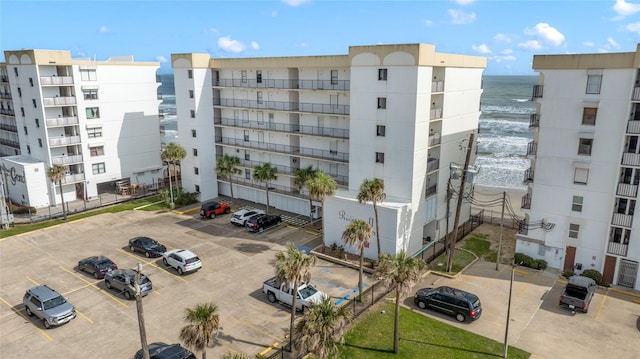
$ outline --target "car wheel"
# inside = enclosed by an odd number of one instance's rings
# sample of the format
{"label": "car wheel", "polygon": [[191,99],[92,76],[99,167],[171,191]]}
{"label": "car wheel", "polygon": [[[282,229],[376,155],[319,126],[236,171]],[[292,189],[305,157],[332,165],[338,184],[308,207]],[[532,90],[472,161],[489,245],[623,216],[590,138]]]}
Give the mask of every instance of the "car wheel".
{"label": "car wheel", "polygon": [[112,287],[110,282],[109,281],[105,281],[105,286],[107,289],[111,289],[111,287]]}
{"label": "car wheel", "polygon": [[180,276],[181,275],[183,274],[183,270],[179,267],[177,268],[177,272]]}
{"label": "car wheel", "polygon": [[461,313],[457,313],[455,316],[456,320],[459,322],[464,322],[466,319],[465,315]]}
{"label": "car wheel", "polygon": [[164,265],[167,266],[168,266],[168,263],[166,258],[162,258],[164,259],[162,260]]}
{"label": "car wheel", "polygon": [[33,316],[33,314],[28,306],[26,307],[25,308],[26,314],[29,316]]}
{"label": "car wheel", "polygon": [[124,297],[127,299],[131,299],[132,295],[130,292],[125,290],[124,293]]}
{"label": "car wheel", "polygon": [[99,279],[99,277],[100,277],[98,272],[94,272],[93,275],[95,279]]}
{"label": "car wheel", "polygon": [[422,301],[418,301],[417,306],[422,309],[426,309],[427,307],[427,306],[426,302]]}
{"label": "car wheel", "polygon": [[135,247],[132,245],[129,246],[131,252],[135,252]]}
{"label": "car wheel", "polygon": [[275,294],[271,292],[268,293],[268,298],[269,302],[274,303],[276,300]]}
{"label": "car wheel", "polygon": [[43,319],[43,324],[46,329],[50,329],[51,328],[51,324],[45,319]]}
{"label": "car wheel", "polygon": [[216,216],[215,212],[212,212],[209,216],[210,219],[214,219]]}
{"label": "car wheel", "polygon": [[230,208],[226,208],[224,211],[225,214],[229,214],[230,212]]}
{"label": "car wheel", "polygon": [[145,257],[150,258],[151,256],[149,252],[147,250],[145,253]]}

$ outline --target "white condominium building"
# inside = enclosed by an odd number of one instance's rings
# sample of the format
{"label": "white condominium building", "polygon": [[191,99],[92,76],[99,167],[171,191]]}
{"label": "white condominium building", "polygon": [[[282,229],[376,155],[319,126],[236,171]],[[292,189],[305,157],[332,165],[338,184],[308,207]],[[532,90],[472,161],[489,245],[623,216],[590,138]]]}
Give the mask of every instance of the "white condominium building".
{"label": "white condominium building", "polygon": [[[423,247],[423,240],[442,238],[446,232],[446,190],[451,164],[463,164],[470,133],[478,129],[482,74],[487,58],[435,52],[435,46],[426,44],[402,44],[398,45],[351,46],[347,55],[258,58],[210,58],[209,54],[172,54],[180,143],[188,152],[182,163],[182,181],[186,190],[200,192],[202,201],[222,195],[233,196],[266,204],[265,184],[252,180],[254,166],[268,163],[277,168],[277,179],[269,183],[269,205],[306,216],[323,216],[325,244],[341,244],[341,235],[350,219],[364,219],[375,227],[372,204],[359,204],[355,197],[363,180],[377,178],[384,182],[386,199],[379,205],[381,250],[393,254],[404,248],[412,255]],[[310,212],[307,190],[298,190],[294,184],[295,171],[309,166],[321,170],[336,179],[338,192],[321,203],[315,201]],[[232,177],[232,183],[216,174],[215,159],[227,154],[239,157],[241,173]],[[370,258],[378,257],[375,236],[364,254]],[[469,209],[465,208],[462,219],[469,218]]]}
{"label": "white condominium building", "polygon": [[640,45],[635,52],[621,53],[534,56],[533,69],[540,73],[539,84],[534,87],[533,97],[537,105],[537,113],[531,116],[530,126],[533,133],[533,141],[529,144],[528,153],[531,159],[531,167],[525,174],[525,180],[528,184],[528,194],[523,198],[522,207],[526,213],[526,219],[517,236],[517,251],[548,262],[550,267],[571,270],[577,273],[593,268],[603,274],[603,282],[639,289],[638,266],[640,259],[640,222],[635,214],[640,176]]}
{"label": "white condominium building", "polygon": [[0,168],[6,177],[9,196],[16,203],[38,207],[60,204],[59,186],[52,184],[46,173],[48,168],[56,164],[66,166],[68,171],[61,184],[65,201],[92,198],[104,192],[126,194],[138,188],[155,185],[162,169],[157,90],[156,72],[159,68],[159,62],[134,62],[131,56],[109,58],[106,62],[87,59],[72,59],[69,51],[49,50],[5,51],[5,63],[0,64],[1,85],[0,148]]}

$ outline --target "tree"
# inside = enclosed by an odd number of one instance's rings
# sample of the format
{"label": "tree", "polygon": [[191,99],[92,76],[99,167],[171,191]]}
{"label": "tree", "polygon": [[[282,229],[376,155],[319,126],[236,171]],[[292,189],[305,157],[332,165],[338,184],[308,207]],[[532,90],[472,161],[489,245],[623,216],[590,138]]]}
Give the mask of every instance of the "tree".
{"label": "tree", "polygon": [[[300,193],[305,186],[309,190],[307,186],[309,180],[315,176],[316,172],[311,165],[309,166],[295,171],[294,184]],[[309,198],[310,212],[309,218],[312,219],[311,213],[312,205],[312,198],[310,194]]]}
{"label": "tree", "polygon": [[285,291],[292,287],[292,297],[290,327],[290,336],[291,350],[294,351],[292,338],[293,334],[296,306],[297,289],[302,281],[309,283],[311,276],[310,269],[315,265],[317,260],[315,256],[306,255],[303,251],[298,250],[294,243],[289,243],[285,251],[276,253],[275,258],[275,271],[276,281],[285,283]]}
{"label": "tree", "polygon": [[363,271],[364,247],[368,247],[369,241],[372,235],[372,228],[370,224],[360,219],[355,219],[350,221],[342,235],[342,239],[347,246],[355,247],[358,251],[360,256],[359,269],[359,279],[358,283],[359,293],[359,297],[362,295]]}
{"label": "tree", "polygon": [[161,154],[161,160],[169,163],[173,165],[173,172],[174,172],[173,176],[176,182],[176,187],[181,187],[178,181],[177,174],[176,164],[182,160],[186,155],[186,150],[180,145],[173,142],[169,142],[164,149]]}
{"label": "tree", "polygon": [[423,262],[411,256],[407,256],[403,248],[396,256],[392,256],[386,253],[382,255],[377,264],[376,269],[374,274],[376,278],[382,278],[383,283],[389,285],[389,288],[394,288],[396,296],[394,328],[394,353],[398,355],[399,349],[399,321],[400,299],[402,295],[406,294],[411,287],[419,280],[424,264]]}
{"label": "tree", "polygon": [[188,324],[182,328],[180,332],[180,339],[184,342],[186,346],[194,350],[202,352],[202,359],[206,359],[206,348],[213,343],[215,336],[218,332],[219,328],[219,318],[218,309],[216,305],[212,303],[197,304],[193,309],[189,308],[185,308],[185,320]]}
{"label": "tree", "polygon": [[67,221],[67,213],[64,198],[62,186],[62,181],[64,178],[67,170],[67,166],[55,164],[48,169],[47,174],[49,178],[54,184],[58,184],[61,198],[63,215],[63,219]]}
{"label": "tree", "polygon": [[386,200],[386,195],[384,192],[384,183],[379,179],[376,178],[372,179],[366,179],[362,182],[357,198],[360,203],[372,202],[374,211],[375,219],[376,232],[377,250],[378,258],[380,258],[381,252],[380,236],[377,203]]}
{"label": "tree", "polygon": [[232,179],[232,175],[237,174],[235,175],[241,174],[242,171],[235,166],[238,166],[240,162],[240,158],[236,156],[232,156],[226,153],[223,157],[219,158],[216,162],[216,170],[219,175],[224,178],[228,180],[230,185],[231,197],[234,198],[233,191]]}
{"label": "tree", "polygon": [[269,212],[269,182],[277,179],[277,168],[272,166],[269,162],[254,166],[253,179],[259,182],[264,182],[266,185],[266,212]]}
{"label": "tree", "polygon": [[347,306],[342,306],[338,307],[332,303],[330,296],[324,294],[320,302],[311,304],[301,320],[297,323],[295,328],[296,338],[296,346],[305,349],[314,354],[318,359],[334,358],[338,351],[337,344],[344,344],[344,332],[349,321],[350,314]]}
{"label": "tree", "polygon": [[313,199],[321,202],[323,208],[326,196],[331,196],[335,194],[336,188],[336,183],[333,177],[324,173],[323,171],[317,170],[312,178],[307,181],[306,185],[309,191],[310,195],[310,201]]}

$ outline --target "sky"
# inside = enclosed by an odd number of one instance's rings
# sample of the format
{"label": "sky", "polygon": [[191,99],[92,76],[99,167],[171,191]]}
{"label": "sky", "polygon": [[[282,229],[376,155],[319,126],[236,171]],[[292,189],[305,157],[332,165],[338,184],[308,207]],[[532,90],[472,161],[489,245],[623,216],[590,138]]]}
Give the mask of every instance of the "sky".
{"label": "sky", "polygon": [[0,48],[4,62],[4,50],[33,49],[69,50],[74,58],[91,58],[102,62],[112,56],[132,55],[136,61],[159,61],[161,66],[160,73],[171,73],[170,59],[172,53],[208,53],[215,58],[346,55],[350,46],[365,45],[420,43],[435,44],[437,52],[484,56],[488,59],[484,75],[536,75],[531,67],[534,54],[568,54],[622,52],[635,52],[640,39],[640,1],[618,0],[416,0],[412,1],[352,0],[259,0],[255,1],[181,0],[100,1],[86,0],[53,1],[0,0]]}

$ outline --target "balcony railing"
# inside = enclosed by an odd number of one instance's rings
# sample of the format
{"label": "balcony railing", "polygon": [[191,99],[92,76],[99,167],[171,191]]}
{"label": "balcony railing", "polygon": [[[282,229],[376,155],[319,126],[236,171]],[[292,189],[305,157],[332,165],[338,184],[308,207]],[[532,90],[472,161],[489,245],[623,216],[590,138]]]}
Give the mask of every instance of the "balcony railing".
{"label": "balcony railing", "polygon": [[637,196],[638,190],[638,185],[629,184],[625,183],[619,183],[617,187],[616,195],[635,198]]}
{"label": "balcony railing", "polygon": [[527,155],[530,156],[535,156],[537,151],[537,143],[534,141],[530,141],[527,145]]}
{"label": "balcony railing", "polygon": [[534,85],[533,88],[532,99],[541,98],[543,97],[543,85]]}
{"label": "balcony railing", "polygon": [[5,145],[10,147],[14,147],[19,148],[19,142],[16,140],[7,139],[3,138],[0,138],[0,144]]}
{"label": "balcony railing", "polygon": [[1,109],[0,112],[0,114],[5,115],[11,116],[15,116],[15,113],[13,109]]}
{"label": "balcony railing", "polygon": [[435,146],[440,144],[441,142],[441,137],[439,133],[437,133],[429,135],[429,146]]}
{"label": "balcony railing", "polygon": [[627,124],[627,133],[632,134],[640,134],[640,121],[636,120],[629,120]]}
{"label": "balcony railing", "polygon": [[348,115],[351,107],[348,105],[305,103],[297,102],[275,101],[263,101],[259,102],[256,100],[230,99],[224,98],[222,99],[214,99],[214,106],[220,106],[244,108],[259,109],[282,111],[304,112],[313,113],[320,113],[344,115]]}
{"label": "balcony railing", "polygon": [[427,173],[432,172],[439,169],[439,159],[437,158],[429,158],[427,164]]}
{"label": "balcony railing", "polygon": [[63,126],[76,125],[79,123],[78,118],[77,116],[70,116],[68,117],[47,118],[46,121],[46,126],[49,127],[59,127]]}
{"label": "balcony railing", "polygon": [[634,166],[640,166],[640,154],[634,153],[624,152],[626,153],[623,153],[622,163],[623,165]]}
{"label": "balcony railing", "polygon": [[433,120],[442,119],[442,108],[434,108],[430,110],[430,120]]}
{"label": "balcony railing", "polygon": [[540,115],[538,114],[531,114],[530,117],[529,123],[529,127],[539,127],[540,117]]}
{"label": "balcony railing", "polygon": [[79,174],[74,174],[64,175],[66,176],[62,179],[62,183],[65,184],[73,183],[78,182],[84,182],[85,178],[84,172]]}
{"label": "balcony railing", "polygon": [[607,252],[610,254],[625,256],[627,255],[628,245],[628,244],[619,243],[615,242],[610,242],[608,243]]}
{"label": "balcony railing", "polygon": [[350,80],[311,80],[289,79],[263,79],[259,81],[255,79],[221,79],[214,81],[214,87],[220,87],[260,88],[283,89],[323,90],[331,90],[346,91],[350,90]]}
{"label": "balcony railing", "polygon": [[228,126],[256,129],[282,132],[293,133],[297,133],[310,135],[331,137],[336,138],[349,138],[349,130],[347,129],[331,128],[305,125],[297,125],[280,123],[249,121],[245,121],[240,119],[222,118],[217,118],[213,123]]}
{"label": "balcony railing", "polygon": [[341,152],[322,150],[304,147],[269,143],[254,141],[245,141],[242,139],[232,138],[216,136],[215,142],[221,144],[268,151],[287,154],[290,155],[299,155],[313,158],[336,161],[343,162],[348,162],[350,154]]}
{"label": "balcony railing", "polygon": [[0,98],[5,99],[12,99],[12,96],[10,92],[0,92]]}
{"label": "balcony railing", "polygon": [[425,193],[425,199],[431,196],[436,194],[437,192],[437,185],[427,186]]}
{"label": "balcony railing", "polygon": [[524,178],[523,182],[527,183],[529,182],[533,182],[534,178],[534,172],[535,172],[532,168],[528,168],[530,169],[525,170],[524,174]]}
{"label": "balcony railing", "polygon": [[66,156],[58,156],[52,157],[52,164],[63,165],[67,165],[75,163],[79,163],[83,161],[82,155],[70,155]]}
{"label": "balcony railing", "polygon": [[519,223],[518,234],[527,235],[528,235],[528,222],[526,219],[520,222]]}
{"label": "balcony railing", "polygon": [[8,76],[0,76],[0,81],[3,82],[8,82]]}
{"label": "balcony railing", "polygon": [[45,86],[50,85],[73,85],[73,77],[67,76],[47,76],[45,77],[40,77],[40,81],[41,85]]}
{"label": "balcony railing", "polygon": [[524,209],[530,209],[531,207],[531,196],[530,194],[526,194],[526,195],[522,197],[521,202],[521,208]]}
{"label": "balcony railing", "polygon": [[13,132],[17,132],[17,126],[13,124],[5,123],[0,123],[0,130],[8,131]]}
{"label": "balcony railing", "polygon": [[444,92],[444,81],[432,81],[431,91],[432,93],[439,92]]}
{"label": "balcony railing", "polygon": [[[308,199],[308,197],[306,194],[302,193],[295,188],[269,183],[269,193],[278,193],[296,197]],[[233,183],[242,185],[262,190],[266,190],[266,184],[262,182],[258,182],[250,179],[240,177],[238,178],[234,178]],[[218,180],[227,182],[227,179],[218,176]]]}
{"label": "balcony railing", "polygon": [[75,105],[76,103],[76,98],[72,96],[69,96],[65,97],[55,97],[43,98],[44,107],[45,106],[56,106]]}
{"label": "balcony railing", "polygon": [[62,136],[57,138],[55,137],[49,139],[49,144],[51,147],[62,146],[70,145],[75,144],[79,144],[81,141],[80,136]]}
{"label": "balcony railing", "polygon": [[637,87],[634,87],[632,95],[632,101],[640,101],[640,86],[635,86]]}
{"label": "balcony railing", "polygon": [[634,216],[622,213],[613,213],[612,220],[612,225],[621,226],[625,227],[630,228],[632,227],[633,217]]}

